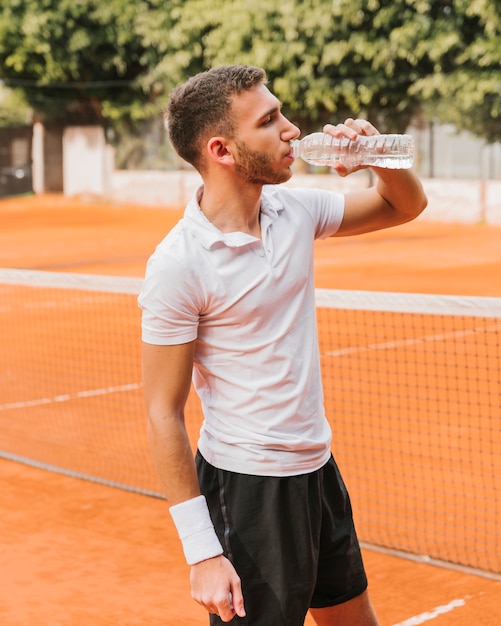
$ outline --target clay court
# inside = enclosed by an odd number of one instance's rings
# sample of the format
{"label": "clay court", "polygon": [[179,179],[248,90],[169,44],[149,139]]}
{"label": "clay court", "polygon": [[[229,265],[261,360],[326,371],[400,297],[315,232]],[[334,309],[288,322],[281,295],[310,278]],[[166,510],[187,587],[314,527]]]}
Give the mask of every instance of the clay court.
{"label": "clay court", "polygon": [[[196,626],[208,623],[204,612],[189,596],[188,570],[164,500],[142,495],[1,459],[2,515],[0,522],[0,620],[4,625],[97,626],[121,624],[129,626]],[[501,297],[501,225],[444,223],[421,220],[396,228],[349,239],[334,239],[317,243],[315,262],[317,288],[330,289]],[[0,200],[0,267],[56,272],[136,277],[143,276],[146,261],[157,243],[182,215],[181,209],[121,204],[97,200],[43,196]],[[365,543],[364,553],[372,597],[383,626],[410,626],[427,622],[437,626],[495,626],[501,623],[501,576],[482,564],[490,555],[480,556],[476,574],[471,566],[427,562],[419,553],[406,559],[395,550],[372,549]],[[464,553],[474,549],[479,536],[467,532],[478,521],[476,532],[499,536],[499,507],[473,510],[467,524],[448,511],[446,498],[440,515],[451,525],[466,524]],[[490,425],[494,480],[499,481],[499,422]],[[415,523],[411,511],[398,531],[406,544],[405,527]],[[355,519],[360,515],[362,531],[371,524],[355,506]],[[400,466],[405,476],[408,455],[404,449]],[[500,348],[498,342],[492,349],[498,364]],[[0,391],[0,404],[7,398],[7,389]],[[392,423],[385,426],[391,440]],[[480,477],[469,476],[466,481],[473,483]],[[11,320],[12,325],[23,323],[21,318]],[[480,460],[471,452],[473,466]],[[4,329],[6,349],[9,331]],[[458,423],[458,431],[469,425]],[[55,321],[54,336],[59,332]]]}

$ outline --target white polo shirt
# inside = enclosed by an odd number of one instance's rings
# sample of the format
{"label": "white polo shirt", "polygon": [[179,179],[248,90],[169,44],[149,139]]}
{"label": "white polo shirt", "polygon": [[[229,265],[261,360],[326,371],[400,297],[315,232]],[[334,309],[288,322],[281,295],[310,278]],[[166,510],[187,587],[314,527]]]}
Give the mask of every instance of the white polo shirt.
{"label": "white polo shirt", "polygon": [[313,241],[334,234],[343,220],[344,196],[327,191],[269,186],[262,189],[261,220],[262,240],[241,232],[222,233],[202,214],[195,195],[188,205],[183,218],[159,245],[149,260],[138,303],[143,311],[142,334],[144,342],[157,345],[174,345],[197,339],[193,375],[194,386],[201,400],[204,417],[198,444],[200,452],[209,463],[221,469],[248,474],[282,476],[301,474],[317,470],[326,463],[330,455],[331,431],[324,412],[316,322],[313,274]]}

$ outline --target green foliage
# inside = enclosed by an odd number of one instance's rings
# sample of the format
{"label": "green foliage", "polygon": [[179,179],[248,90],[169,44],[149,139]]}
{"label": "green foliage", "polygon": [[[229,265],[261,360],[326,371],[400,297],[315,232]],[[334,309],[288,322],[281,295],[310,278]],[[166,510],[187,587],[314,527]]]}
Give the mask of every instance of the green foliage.
{"label": "green foliage", "polygon": [[30,104],[47,117],[60,117],[77,123],[100,122],[104,116],[119,117],[123,113],[137,114],[136,100],[147,100],[136,83],[137,77],[145,71],[142,56],[144,52],[139,35],[135,34],[133,26],[136,13],[136,3],[125,0],[19,0],[5,0],[0,13],[0,76],[7,85],[23,89]]}
{"label": "green foliage", "polygon": [[[370,24],[372,15],[366,8],[366,2],[336,2],[321,0],[271,2],[267,0],[192,0],[184,3],[170,24],[169,37],[170,51],[146,78],[150,85],[161,84],[169,86],[196,72],[227,63],[245,63],[262,66],[267,70],[271,88],[284,103],[285,111],[301,124],[305,130],[333,120],[340,121],[349,115],[371,115],[379,125],[402,128],[406,126],[417,105],[417,99],[405,95],[411,79],[407,66],[403,74],[396,69],[400,49],[396,42],[390,52],[386,46],[391,29],[384,23],[377,29]],[[157,47],[165,36],[165,28],[161,26],[149,41]],[[408,66],[413,63],[407,59],[403,62]],[[381,57],[381,49],[388,61]]]}
{"label": "green foliage", "polygon": [[366,116],[385,132],[402,132],[415,115],[424,111],[436,121],[451,123],[494,141],[501,138],[501,15],[491,0],[104,0],[4,0],[0,13],[0,79],[23,90],[31,105],[46,116],[59,116],[78,123],[102,121],[115,125],[158,116],[172,87],[196,72],[227,63],[249,63],[266,68],[272,89],[284,103],[284,111],[306,132],[320,127],[324,122],[339,122],[349,116]]}
{"label": "green foliage", "polygon": [[30,124],[32,113],[21,91],[17,90],[13,90],[0,86],[0,127],[19,126]]}
{"label": "green foliage", "polygon": [[423,108],[431,118],[454,124],[457,128],[467,130],[491,143],[501,140],[501,15],[496,5],[489,0],[450,0],[446,5],[447,9],[434,20],[429,38],[422,43],[433,65],[429,73],[420,77],[412,87],[411,92],[421,99]]}
{"label": "green foliage", "polygon": [[[432,19],[429,14],[431,2],[419,2],[363,0],[284,0],[273,2],[269,0],[190,0],[181,6],[169,24],[169,52],[146,78],[148,85],[162,84],[168,87],[194,73],[211,67],[228,63],[247,63],[262,66],[267,70],[271,88],[283,102],[285,111],[306,131],[316,128],[328,121],[340,121],[349,116],[368,116],[382,130],[404,130],[421,105],[419,97],[410,90],[413,82],[431,70],[431,63],[426,56],[427,48],[421,45],[422,38],[428,36]],[[153,19],[160,26],[149,41],[157,47],[165,37],[161,11]]]}

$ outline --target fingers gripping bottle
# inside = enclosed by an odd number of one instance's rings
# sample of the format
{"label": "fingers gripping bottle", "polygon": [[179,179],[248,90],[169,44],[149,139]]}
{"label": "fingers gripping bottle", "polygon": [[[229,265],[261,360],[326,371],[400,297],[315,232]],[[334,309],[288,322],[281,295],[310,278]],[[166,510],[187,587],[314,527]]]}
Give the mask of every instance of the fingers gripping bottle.
{"label": "fingers gripping bottle", "polygon": [[337,162],[343,163],[346,167],[351,168],[364,165],[392,169],[408,169],[412,167],[414,158],[413,136],[404,134],[359,135],[353,140],[346,137],[333,137],[328,134],[318,132],[306,136],[300,140],[291,141],[294,156],[316,166],[331,166]]}

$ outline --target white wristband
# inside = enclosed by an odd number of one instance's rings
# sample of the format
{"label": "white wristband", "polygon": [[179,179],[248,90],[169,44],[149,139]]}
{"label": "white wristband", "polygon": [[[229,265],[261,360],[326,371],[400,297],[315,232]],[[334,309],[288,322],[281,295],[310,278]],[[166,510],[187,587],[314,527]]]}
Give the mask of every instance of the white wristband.
{"label": "white wristband", "polygon": [[181,540],[186,560],[190,566],[202,561],[222,554],[223,550],[215,531],[210,515],[205,497],[202,495],[172,506],[169,510]]}

